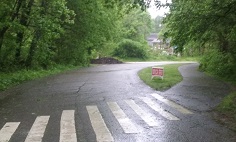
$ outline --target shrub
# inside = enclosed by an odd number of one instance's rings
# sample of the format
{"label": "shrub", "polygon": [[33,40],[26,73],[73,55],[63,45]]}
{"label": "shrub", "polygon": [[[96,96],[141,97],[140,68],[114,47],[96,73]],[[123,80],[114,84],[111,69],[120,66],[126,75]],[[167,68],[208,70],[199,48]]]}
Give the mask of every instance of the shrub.
{"label": "shrub", "polygon": [[133,41],[129,39],[125,39],[121,41],[116,49],[114,50],[113,55],[118,57],[125,58],[130,58],[128,57],[135,58],[143,58],[143,59],[147,57],[147,48],[139,42]]}
{"label": "shrub", "polygon": [[220,52],[217,50],[211,50],[206,54],[204,55],[200,62],[201,62],[200,68],[201,70],[209,72],[213,74],[221,77],[228,78],[236,77],[236,69],[235,60],[231,54],[229,53],[224,53]]}

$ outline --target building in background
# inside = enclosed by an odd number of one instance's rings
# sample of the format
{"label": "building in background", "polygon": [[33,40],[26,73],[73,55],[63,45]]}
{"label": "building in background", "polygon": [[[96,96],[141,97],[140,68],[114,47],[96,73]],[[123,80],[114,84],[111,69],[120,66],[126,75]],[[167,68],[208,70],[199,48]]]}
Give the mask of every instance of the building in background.
{"label": "building in background", "polygon": [[149,46],[154,50],[160,53],[161,54],[173,55],[173,51],[174,51],[172,47],[170,47],[170,40],[166,40],[164,43],[163,39],[159,38],[158,39],[158,34],[156,33],[150,33],[149,37],[148,35],[146,39],[147,41]]}

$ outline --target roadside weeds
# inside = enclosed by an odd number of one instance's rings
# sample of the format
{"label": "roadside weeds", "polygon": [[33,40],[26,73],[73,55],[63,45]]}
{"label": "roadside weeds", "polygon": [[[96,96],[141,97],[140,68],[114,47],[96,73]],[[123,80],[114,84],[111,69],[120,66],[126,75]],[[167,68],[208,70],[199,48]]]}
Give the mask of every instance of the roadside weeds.
{"label": "roadside weeds", "polygon": [[218,106],[214,109],[213,116],[215,120],[221,124],[225,125],[226,126],[232,130],[236,132],[236,91],[233,91],[233,92],[226,96]]}

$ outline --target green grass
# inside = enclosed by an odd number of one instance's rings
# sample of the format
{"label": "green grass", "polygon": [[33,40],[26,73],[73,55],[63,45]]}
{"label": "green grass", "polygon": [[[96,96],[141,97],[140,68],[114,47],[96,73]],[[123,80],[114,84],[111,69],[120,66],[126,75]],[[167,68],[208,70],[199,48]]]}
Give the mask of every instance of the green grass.
{"label": "green grass", "polygon": [[154,61],[199,61],[199,57],[179,57],[172,55],[160,55],[158,56],[153,56],[149,58],[149,60]]}
{"label": "green grass", "polygon": [[231,87],[233,92],[232,92],[225,97],[223,99],[220,104],[216,107],[214,112],[215,116],[215,119],[219,122],[225,125],[231,129],[236,132],[236,81],[234,77],[229,78],[225,78],[217,76],[209,72],[206,72],[208,75],[218,79],[224,82],[227,82]]}
{"label": "green grass", "polygon": [[236,91],[231,93],[223,99],[221,103],[217,106],[216,111],[218,114],[218,118],[217,118],[221,123],[225,124],[230,128],[235,131],[236,131]]}
{"label": "green grass", "polygon": [[235,114],[235,120],[236,118],[236,92],[234,92],[230,94],[224,98],[222,102],[221,102],[217,108],[218,111],[223,112],[231,112]]}
{"label": "green grass", "polygon": [[178,67],[184,64],[170,64],[172,65],[167,65],[161,66],[159,67],[164,67],[164,77],[163,81],[162,79],[158,77],[154,77],[152,80],[151,77],[152,77],[151,72],[152,68],[150,67],[144,69],[140,71],[139,72],[138,74],[140,78],[141,79],[148,85],[153,88],[160,91],[163,91],[168,89],[181,81],[182,81],[182,77],[178,70]]}
{"label": "green grass", "polygon": [[222,81],[223,82],[225,82],[231,86],[231,88],[232,92],[222,99],[221,103],[216,107],[214,113],[215,111],[215,119],[219,122],[226,125],[226,126],[235,131],[236,131],[236,81],[234,77],[228,78],[225,77],[225,78],[217,76],[209,72],[204,72],[208,75]]}
{"label": "green grass", "polygon": [[79,67],[71,66],[67,66],[57,65],[57,66],[48,70],[20,70],[16,72],[4,73],[0,72],[0,91],[3,91],[11,87],[19,84],[23,82],[35,79],[40,78],[54,74],[60,73],[61,72],[65,72],[63,71],[74,69]]}
{"label": "green grass", "polygon": [[147,61],[147,59],[137,58],[122,58],[114,57],[117,59],[123,62],[140,62]]}
{"label": "green grass", "polygon": [[150,57],[145,59],[135,58],[116,58],[123,62],[136,62],[151,61],[199,61],[199,57],[178,57],[171,55],[173,56],[169,55],[160,55],[156,56],[150,56]]}

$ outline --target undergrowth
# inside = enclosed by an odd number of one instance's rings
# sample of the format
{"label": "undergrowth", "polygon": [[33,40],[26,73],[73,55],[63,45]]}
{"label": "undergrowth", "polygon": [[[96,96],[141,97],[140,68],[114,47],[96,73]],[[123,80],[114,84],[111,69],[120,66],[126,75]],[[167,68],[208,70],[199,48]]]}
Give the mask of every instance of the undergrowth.
{"label": "undergrowth", "polygon": [[72,66],[66,66],[58,65],[50,69],[46,70],[24,70],[20,70],[16,72],[11,72],[7,73],[3,72],[0,72],[0,91],[6,90],[7,89],[15,85],[17,85],[25,81],[27,81],[43,77],[50,75],[55,74],[69,70],[77,68],[78,67]]}

